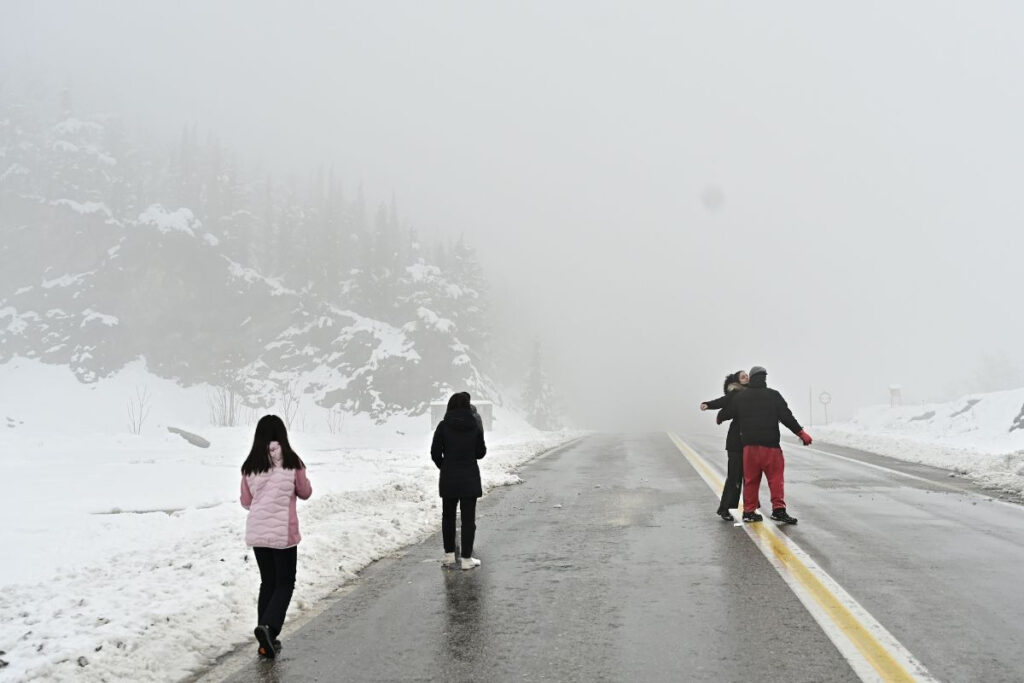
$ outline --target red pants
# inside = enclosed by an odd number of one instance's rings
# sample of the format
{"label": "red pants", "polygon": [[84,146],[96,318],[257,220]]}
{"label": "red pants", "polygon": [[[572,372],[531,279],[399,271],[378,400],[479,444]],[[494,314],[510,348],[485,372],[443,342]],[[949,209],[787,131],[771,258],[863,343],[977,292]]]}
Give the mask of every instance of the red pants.
{"label": "red pants", "polygon": [[759,499],[759,489],[761,481],[762,471],[766,476],[771,496],[772,510],[778,509],[787,507],[784,500],[784,460],[783,451],[779,448],[749,445],[744,447],[743,456],[744,485],[743,489],[744,499],[744,512],[753,512],[760,506]]}

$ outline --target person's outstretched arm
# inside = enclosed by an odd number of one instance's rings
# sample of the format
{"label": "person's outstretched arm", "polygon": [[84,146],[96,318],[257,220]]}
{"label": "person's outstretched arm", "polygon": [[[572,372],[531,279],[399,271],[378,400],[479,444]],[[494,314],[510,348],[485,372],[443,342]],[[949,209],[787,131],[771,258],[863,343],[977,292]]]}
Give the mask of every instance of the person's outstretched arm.
{"label": "person's outstretched arm", "polygon": [[701,403],[701,410],[708,410],[706,409],[717,410],[726,406],[728,402],[728,396],[723,396],[717,399],[711,400]]}
{"label": "person's outstretched arm", "polygon": [[737,401],[726,400],[723,408],[719,412],[716,419],[719,424],[733,419],[737,417],[736,407]]}
{"label": "person's outstretched arm", "polygon": [[786,401],[779,392],[775,392],[777,414],[779,421],[795,435],[800,438],[804,445],[810,445],[812,441],[811,437],[804,430],[795,418]]}

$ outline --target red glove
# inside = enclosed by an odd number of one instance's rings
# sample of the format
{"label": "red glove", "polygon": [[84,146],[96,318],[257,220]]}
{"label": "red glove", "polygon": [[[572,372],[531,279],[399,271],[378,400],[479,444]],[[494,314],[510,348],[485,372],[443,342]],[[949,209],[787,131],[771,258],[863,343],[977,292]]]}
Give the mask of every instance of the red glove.
{"label": "red glove", "polygon": [[811,445],[812,441],[811,436],[802,430],[797,435],[802,441],[805,446]]}

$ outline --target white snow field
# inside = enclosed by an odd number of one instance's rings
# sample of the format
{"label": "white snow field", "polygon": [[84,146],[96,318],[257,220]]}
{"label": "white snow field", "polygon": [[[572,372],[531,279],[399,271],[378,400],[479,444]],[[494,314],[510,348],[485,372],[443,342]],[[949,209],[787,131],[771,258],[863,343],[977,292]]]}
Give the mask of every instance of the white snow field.
{"label": "white snow field", "polygon": [[884,405],[861,409],[850,422],[807,428],[816,440],[852,447],[896,458],[955,470],[982,485],[1024,496],[1024,388],[985,394],[973,394],[945,403],[892,407]]}
{"label": "white snow field", "polygon": [[[171,681],[185,677],[252,636],[259,576],[254,560],[244,541],[245,511],[238,505],[240,466],[248,452],[257,413],[242,416],[243,427],[211,428],[209,387],[182,387],[149,374],[140,362],[97,384],[80,384],[67,368],[18,358],[0,366],[0,450],[3,466],[0,481],[0,661],[0,680]],[[298,507],[301,531],[297,583],[289,618],[301,616],[367,564],[438,530],[440,519],[436,469],[428,456],[433,427],[428,416],[396,419],[379,426],[365,417],[334,414],[310,404],[300,406],[289,431],[293,447],[305,460],[315,493]],[[539,453],[580,434],[536,431],[510,412],[496,407],[494,427],[487,435],[489,451],[481,466],[485,489],[517,482],[516,468]],[[137,436],[129,426],[128,403],[142,391],[148,394],[149,413]],[[198,448],[166,430],[170,425],[208,438],[209,448]]]}

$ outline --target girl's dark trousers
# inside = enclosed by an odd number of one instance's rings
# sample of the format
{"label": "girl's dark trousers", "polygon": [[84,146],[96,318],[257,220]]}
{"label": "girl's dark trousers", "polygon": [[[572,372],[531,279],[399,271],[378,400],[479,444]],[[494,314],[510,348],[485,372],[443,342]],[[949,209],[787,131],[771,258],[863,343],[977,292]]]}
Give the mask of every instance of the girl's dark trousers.
{"label": "girl's dark trousers", "polygon": [[731,509],[739,508],[744,475],[743,470],[743,450],[727,450],[728,456],[727,476],[723,489],[718,514],[722,514]]}
{"label": "girl's dark trousers", "polygon": [[258,600],[258,625],[268,625],[272,637],[276,639],[280,634],[295,585],[297,558],[297,546],[284,549],[277,549],[262,547],[253,547],[261,577],[261,581]]}
{"label": "girl's dark trousers", "polygon": [[455,552],[456,507],[461,507],[461,556],[465,558],[471,558],[475,534],[475,509],[477,500],[474,496],[470,498],[443,498],[442,517],[442,536],[445,553]]}

